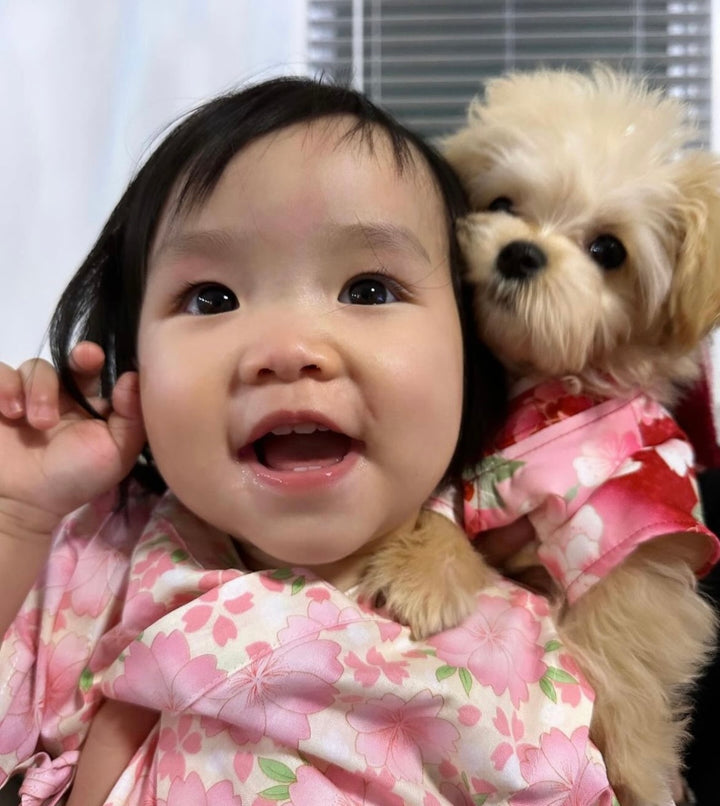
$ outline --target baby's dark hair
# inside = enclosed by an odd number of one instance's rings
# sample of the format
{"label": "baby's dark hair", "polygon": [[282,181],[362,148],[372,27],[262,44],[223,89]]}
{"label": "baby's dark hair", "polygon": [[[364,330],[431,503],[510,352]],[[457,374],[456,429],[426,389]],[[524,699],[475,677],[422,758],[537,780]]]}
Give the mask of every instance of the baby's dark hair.
{"label": "baby's dark hair", "polygon": [[[307,123],[331,116],[351,116],[356,122],[345,136],[358,137],[370,148],[378,131],[390,141],[399,173],[413,163],[415,151],[424,159],[445,205],[453,286],[461,318],[465,355],[465,398],[460,438],[447,475],[456,476],[464,465],[476,460],[504,412],[505,388],[503,371],[477,337],[469,288],[465,285],[462,260],[454,233],[456,219],[468,212],[466,197],[452,169],[433,148],[360,93],[344,86],[298,77],[285,77],[268,81],[215,98],[189,114],[170,133],[141,167],[111,214],[95,245],[62,294],[50,323],[50,350],[61,381],[70,396],[93,416],[99,416],[77,386],[69,366],[70,349],[80,340],[98,342],[107,356],[101,379],[101,394],[108,398],[119,375],[136,367],[137,332],[148,267],[148,257],[162,215],[180,213],[202,203],[210,195],[231,159],[252,141],[295,124]],[[131,474],[147,487],[159,490],[165,486],[146,451]]]}

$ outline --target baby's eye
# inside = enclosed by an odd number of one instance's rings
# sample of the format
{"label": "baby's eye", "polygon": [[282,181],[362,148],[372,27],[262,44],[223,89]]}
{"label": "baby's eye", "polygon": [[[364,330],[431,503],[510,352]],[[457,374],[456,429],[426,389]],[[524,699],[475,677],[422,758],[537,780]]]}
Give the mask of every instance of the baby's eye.
{"label": "baby's eye", "polygon": [[588,249],[591,257],[599,266],[607,270],[611,270],[621,267],[627,257],[627,253],[625,248],[621,241],[614,236],[609,234],[601,234],[589,245]]}
{"label": "baby's eye", "polygon": [[194,315],[211,315],[229,312],[238,308],[238,300],[234,293],[225,286],[218,284],[205,284],[192,289],[186,294],[184,311]]}
{"label": "baby's eye", "polygon": [[339,297],[339,301],[345,303],[353,305],[381,305],[400,301],[401,293],[397,283],[387,278],[382,279],[377,277],[364,277],[353,280],[344,288]]}
{"label": "baby's eye", "polygon": [[505,212],[514,216],[515,212],[512,200],[507,197],[501,196],[492,200],[488,206],[488,210],[494,212]]}

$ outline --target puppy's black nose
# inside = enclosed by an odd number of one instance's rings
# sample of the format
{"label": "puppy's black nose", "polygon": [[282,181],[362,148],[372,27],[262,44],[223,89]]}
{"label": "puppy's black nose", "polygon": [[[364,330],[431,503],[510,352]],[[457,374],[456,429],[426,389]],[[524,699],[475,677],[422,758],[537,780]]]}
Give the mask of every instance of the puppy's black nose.
{"label": "puppy's black nose", "polygon": [[546,266],[547,262],[547,256],[537,245],[528,241],[513,241],[505,246],[498,255],[496,261],[496,267],[503,276],[510,279],[527,279]]}

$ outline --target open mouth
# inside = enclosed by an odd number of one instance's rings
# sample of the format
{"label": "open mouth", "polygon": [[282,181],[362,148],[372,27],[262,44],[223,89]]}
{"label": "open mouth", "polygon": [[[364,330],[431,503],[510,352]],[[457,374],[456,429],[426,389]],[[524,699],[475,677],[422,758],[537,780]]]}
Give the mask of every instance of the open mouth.
{"label": "open mouth", "polygon": [[256,458],[261,465],[269,469],[280,472],[295,472],[299,473],[329,468],[343,461],[351,449],[352,441],[350,437],[315,423],[304,423],[277,427],[252,443]]}

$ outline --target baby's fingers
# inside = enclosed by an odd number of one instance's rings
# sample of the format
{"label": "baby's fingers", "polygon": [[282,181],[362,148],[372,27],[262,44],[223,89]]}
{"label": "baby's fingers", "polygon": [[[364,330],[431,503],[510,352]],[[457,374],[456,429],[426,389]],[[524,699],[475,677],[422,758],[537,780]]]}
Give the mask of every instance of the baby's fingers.
{"label": "baby's fingers", "polygon": [[527,516],[506,526],[498,527],[483,532],[478,536],[476,543],[484,557],[494,566],[501,566],[533,540],[535,536],[534,528]]}
{"label": "baby's fingers", "polygon": [[10,419],[15,419],[20,417],[24,414],[25,406],[22,379],[17,370],[4,363],[0,362],[0,415]]}
{"label": "baby's fingers", "polygon": [[133,465],[145,442],[145,433],[140,402],[138,373],[134,372],[126,372],[118,380],[113,390],[112,397],[112,411],[108,419],[108,427],[112,436],[116,443],[128,471]]}
{"label": "baby's fingers", "polygon": [[58,424],[60,418],[59,405],[59,382],[55,369],[46,361],[42,359],[33,359],[23,363],[18,370],[22,385],[23,403],[27,422],[34,428],[41,430],[47,430]]}
{"label": "baby's fingers", "polygon": [[69,365],[79,389],[86,398],[92,398],[98,396],[100,392],[100,377],[105,358],[104,351],[98,344],[88,341],[81,341],[72,350],[69,357]]}

